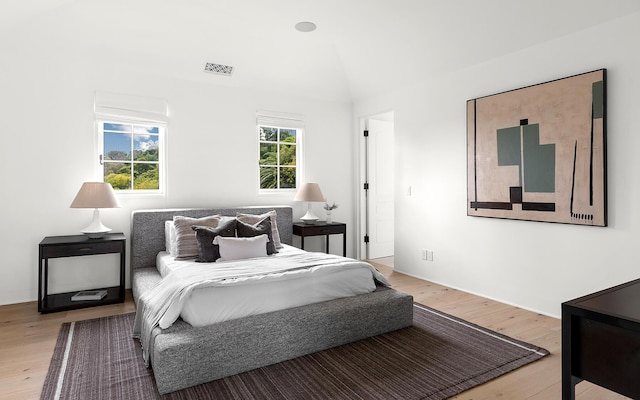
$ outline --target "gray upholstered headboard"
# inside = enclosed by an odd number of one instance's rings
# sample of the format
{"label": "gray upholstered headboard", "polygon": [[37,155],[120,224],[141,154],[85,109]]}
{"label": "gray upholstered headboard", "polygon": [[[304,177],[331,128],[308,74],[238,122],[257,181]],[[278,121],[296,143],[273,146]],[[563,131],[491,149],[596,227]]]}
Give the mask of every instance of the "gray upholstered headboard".
{"label": "gray upholstered headboard", "polygon": [[155,267],[157,253],[165,249],[164,221],[172,220],[174,216],[178,215],[198,218],[211,215],[217,215],[235,216],[237,212],[251,214],[262,214],[272,210],[276,210],[278,227],[281,243],[292,245],[292,208],[288,206],[257,206],[253,207],[216,208],[162,209],[133,211],[131,217],[131,261],[130,266],[132,271],[137,268]]}

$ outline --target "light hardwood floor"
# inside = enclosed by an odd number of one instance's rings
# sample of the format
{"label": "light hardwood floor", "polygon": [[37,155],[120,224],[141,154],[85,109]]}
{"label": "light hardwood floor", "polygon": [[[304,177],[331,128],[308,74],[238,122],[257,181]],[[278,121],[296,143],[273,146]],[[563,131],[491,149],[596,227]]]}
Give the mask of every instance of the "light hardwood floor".
{"label": "light hardwood floor", "polygon": [[[459,395],[455,399],[549,400],[561,398],[561,329],[559,320],[514,307],[398,273],[389,267],[378,263],[384,259],[372,262],[390,281],[395,288],[413,295],[416,301],[507,335],[545,348],[552,353],[541,360]],[[0,306],[0,399],[38,399],[48,368],[60,327],[62,323],[130,312],[134,312],[134,305],[129,291],[125,303],[43,315],[38,314],[36,302]],[[583,381],[577,387],[577,400],[609,400],[626,398]]]}

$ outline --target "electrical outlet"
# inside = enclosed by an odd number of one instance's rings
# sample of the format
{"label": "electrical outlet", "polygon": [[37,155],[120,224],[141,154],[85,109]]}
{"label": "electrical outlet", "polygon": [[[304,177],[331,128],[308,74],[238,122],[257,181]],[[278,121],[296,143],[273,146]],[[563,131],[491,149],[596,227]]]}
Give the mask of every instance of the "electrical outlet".
{"label": "electrical outlet", "polygon": [[426,260],[429,261],[433,261],[433,251],[426,251]]}

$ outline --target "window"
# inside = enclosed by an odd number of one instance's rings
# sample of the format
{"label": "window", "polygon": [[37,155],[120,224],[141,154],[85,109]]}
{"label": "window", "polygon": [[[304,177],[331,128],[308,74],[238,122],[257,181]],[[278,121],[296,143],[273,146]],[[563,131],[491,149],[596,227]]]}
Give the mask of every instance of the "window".
{"label": "window", "polygon": [[129,123],[109,121],[99,121],[99,133],[101,148],[102,177],[104,181],[110,183],[116,191],[161,191],[161,153],[165,128],[157,124]]}
{"label": "window", "polygon": [[264,114],[258,114],[259,164],[259,189],[263,191],[297,189],[300,174],[301,142],[303,123],[299,117],[293,118],[289,115],[274,116],[271,112],[268,116]]}
{"label": "window", "polygon": [[96,92],[94,105],[97,128],[97,172],[98,178],[111,184],[117,193],[154,194],[164,194],[165,180],[165,141],[168,119],[168,107],[165,100],[138,96],[101,92]]}
{"label": "window", "polygon": [[297,180],[297,168],[296,164],[297,156],[297,130],[293,129],[275,127],[259,126],[260,138],[260,189],[295,189]]}

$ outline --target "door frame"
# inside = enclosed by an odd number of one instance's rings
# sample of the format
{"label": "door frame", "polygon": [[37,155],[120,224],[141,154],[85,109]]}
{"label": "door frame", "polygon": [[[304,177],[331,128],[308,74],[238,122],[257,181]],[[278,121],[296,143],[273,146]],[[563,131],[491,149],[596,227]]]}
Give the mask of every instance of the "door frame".
{"label": "door frame", "polygon": [[395,112],[392,110],[386,110],[359,117],[357,125],[358,125],[357,140],[359,153],[357,171],[356,198],[357,202],[356,213],[356,241],[357,245],[355,246],[357,259],[366,259],[368,256],[368,247],[364,240],[364,236],[368,233],[367,208],[367,196],[364,188],[364,184],[367,180],[367,163],[368,159],[366,139],[363,132],[368,129],[368,120],[377,116]]}

